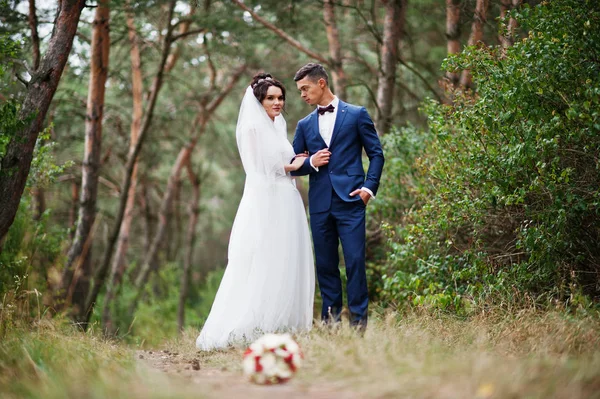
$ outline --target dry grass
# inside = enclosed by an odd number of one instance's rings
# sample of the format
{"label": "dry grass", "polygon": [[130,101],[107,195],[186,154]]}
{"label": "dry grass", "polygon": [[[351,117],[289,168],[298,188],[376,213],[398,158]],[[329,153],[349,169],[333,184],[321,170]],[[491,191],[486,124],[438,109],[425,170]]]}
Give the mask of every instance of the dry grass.
{"label": "dry grass", "polygon": [[[242,348],[206,353],[198,352],[194,346],[197,331],[189,330],[183,336],[165,343],[152,357],[160,371],[140,365],[140,354],[149,365],[148,353],[105,340],[93,333],[83,334],[59,323],[40,323],[32,328],[10,330],[0,343],[0,398],[55,398],[63,397],[110,398],[223,397],[265,397],[283,395],[287,397],[362,398],[600,398],[600,317],[590,315],[573,317],[561,312],[544,312],[526,310],[513,314],[490,313],[463,319],[454,316],[417,312],[402,315],[392,314],[372,318],[365,336],[361,337],[344,325],[339,329],[315,328],[308,334],[296,336],[305,353],[306,364],[285,390],[275,387],[257,389],[244,381],[241,371]],[[194,371],[189,365],[195,359],[199,359],[201,371]]]}
{"label": "dry grass", "polygon": [[[600,322],[597,317],[570,318],[563,313],[541,313],[529,310],[512,315],[482,315],[463,320],[452,316],[434,315],[424,312],[401,316],[392,314],[371,321],[366,334],[362,337],[343,325],[337,330],[316,327],[310,334],[296,337],[306,352],[306,364],[296,378],[304,384],[333,384],[342,390],[356,392],[360,397],[389,398],[403,397],[412,398],[600,398]],[[199,355],[204,366],[230,369],[240,373],[241,349]],[[196,332],[190,331],[182,340],[170,343],[170,347],[192,352]]]}
{"label": "dry grass", "polygon": [[106,340],[93,332],[83,333],[70,326],[66,322],[40,320],[33,327],[13,326],[5,334],[0,342],[0,399],[23,398],[115,398],[198,398],[197,392],[188,392],[184,389],[174,390],[169,378],[151,370],[139,369],[135,360],[133,349],[120,344]]}

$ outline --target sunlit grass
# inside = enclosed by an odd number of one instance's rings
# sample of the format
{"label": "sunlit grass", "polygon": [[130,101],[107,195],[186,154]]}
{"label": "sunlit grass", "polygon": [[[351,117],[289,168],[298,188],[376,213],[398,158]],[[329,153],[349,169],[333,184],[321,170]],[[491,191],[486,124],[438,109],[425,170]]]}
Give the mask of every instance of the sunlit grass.
{"label": "sunlit grass", "polygon": [[[597,316],[574,317],[559,313],[528,310],[513,314],[484,314],[464,319],[453,316],[418,312],[403,315],[391,314],[371,319],[366,335],[362,338],[344,324],[338,329],[316,328],[309,334],[296,337],[303,348],[306,358],[305,367],[297,374],[296,383],[304,386],[314,384],[324,386],[331,384],[344,390],[357,392],[364,397],[467,398],[506,398],[517,397],[540,398],[600,398],[600,322]],[[241,348],[198,355],[207,367],[225,368],[240,373]],[[191,331],[181,340],[170,344],[171,348],[192,352],[195,332]]]}
{"label": "sunlit grass", "polygon": [[[336,397],[336,393],[351,393],[356,397],[388,398],[600,398],[600,318],[596,315],[573,316],[562,312],[542,312],[531,309],[512,313],[492,312],[464,318],[425,311],[372,316],[364,338],[343,324],[337,329],[316,327],[309,333],[295,336],[305,352],[305,365],[288,386],[297,392],[326,392],[321,397]],[[243,397],[246,389],[257,397],[270,392],[268,387],[258,391],[245,381],[241,371],[242,348],[210,352],[198,352],[194,345],[198,331],[191,329],[154,349],[156,358],[165,357],[162,350],[178,353],[164,362],[174,369],[169,373],[153,370],[140,362],[138,348],[107,340],[95,331],[83,333],[74,329],[66,323],[42,321],[29,326],[10,329],[0,343],[0,397],[5,398],[157,398],[218,397],[231,383],[236,385],[233,397]],[[206,386],[211,380],[211,372],[228,374],[218,385]],[[187,366],[192,358],[199,361],[202,371],[193,371]]]}

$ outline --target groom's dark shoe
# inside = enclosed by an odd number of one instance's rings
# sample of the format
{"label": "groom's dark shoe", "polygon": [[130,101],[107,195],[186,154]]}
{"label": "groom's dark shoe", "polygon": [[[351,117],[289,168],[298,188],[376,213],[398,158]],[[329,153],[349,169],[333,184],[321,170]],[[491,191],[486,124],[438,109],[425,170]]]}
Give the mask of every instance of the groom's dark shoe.
{"label": "groom's dark shoe", "polygon": [[362,337],[363,337],[366,331],[367,326],[368,318],[366,315],[360,318],[356,318],[352,317],[354,315],[351,315],[350,323],[350,327],[356,330],[357,333]]}

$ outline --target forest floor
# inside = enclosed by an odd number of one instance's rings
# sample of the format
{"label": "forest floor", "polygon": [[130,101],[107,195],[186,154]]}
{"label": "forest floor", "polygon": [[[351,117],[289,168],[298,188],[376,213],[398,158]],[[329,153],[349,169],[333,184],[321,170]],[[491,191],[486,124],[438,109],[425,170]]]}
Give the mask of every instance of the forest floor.
{"label": "forest floor", "polygon": [[231,370],[224,366],[206,365],[201,363],[200,356],[191,356],[165,350],[154,351],[150,350],[140,350],[136,352],[141,367],[150,369],[150,373],[156,372],[162,375],[157,378],[166,378],[169,384],[179,387],[187,385],[189,389],[197,390],[203,398],[249,398],[247,399],[274,397],[295,399],[306,398],[324,399],[331,398],[349,399],[360,398],[357,394],[344,390],[336,385],[310,384],[297,379],[293,379],[286,383],[277,385],[263,386],[250,383],[238,370]]}
{"label": "forest floor", "polygon": [[89,398],[93,399],[218,398],[422,398],[426,399],[465,398],[485,399],[523,398],[600,399],[600,317],[597,312],[570,313],[563,310],[510,309],[488,311],[464,317],[424,310],[399,314],[373,315],[363,338],[344,324],[335,330],[318,327],[307,333],[294,336],[304,352],[304,364],[289,382],[281,385],[259,386],[249,382],[242,373],[243,346],[223,351],[201,352],[195,348],[196,329],[189,329],[179,336],[149,347],[144,344],[105,339],[99,331],[92,329],[84,334],[68,323],[43,318],[30,323],[9,322],[5,319],[0,327],[0,395],[3,399],[24,398]]}
{"label": "forest floor", "polygon": [[509,314],[484,314],[467,318],[423,312],[403,315],[393,314],[373,319],[364,337],[357,336],[355,332],[344,325],[339,330],[316,328],[308,334],[295,337],[305,352],[305,364],[289,383],[273,386],[257,386],[247,381],[242,372],[241,364],[244,348],[235,348],[225,351],[201,352],[194,347],[196,331],[189,331],[178,339],[166,343],[158,350],[137,350],[137,359],[143,366],[161,374],[169,383],[179,387],[186,386],[209,398],[473,398],[600,398],[600,320],[595,316],[576,317],[563,313],[528,310]]}

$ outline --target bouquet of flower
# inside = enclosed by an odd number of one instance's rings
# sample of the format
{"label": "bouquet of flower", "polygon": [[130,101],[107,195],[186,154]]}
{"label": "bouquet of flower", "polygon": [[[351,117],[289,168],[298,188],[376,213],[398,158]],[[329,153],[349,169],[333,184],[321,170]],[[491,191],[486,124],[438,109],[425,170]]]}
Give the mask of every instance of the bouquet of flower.
{"label": "bouquet of flower", "polygon": [[259,384],[270,384],[283,383],[290,379],[302,363],[303,355],[298,344],[293,340],[289,334],[266,334],[251,344],[244,354],[243,363],[244,374],[249,377],[250,381]]}

